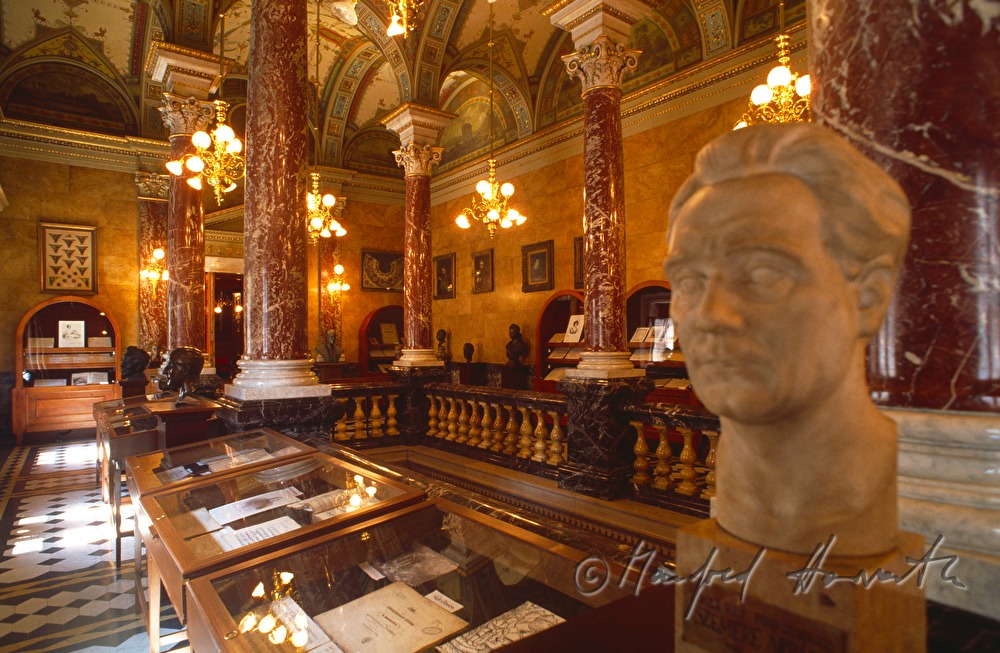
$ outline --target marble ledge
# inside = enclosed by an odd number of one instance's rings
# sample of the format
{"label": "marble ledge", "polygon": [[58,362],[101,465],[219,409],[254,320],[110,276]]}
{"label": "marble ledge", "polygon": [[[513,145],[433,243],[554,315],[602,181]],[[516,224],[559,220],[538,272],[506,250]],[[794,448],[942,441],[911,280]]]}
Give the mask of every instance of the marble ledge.
{"label": "marble ledge", "polygon": [[901,444],[908,442],[944,443],[953,447],[974,447],[1000,451],[1000,414],[975,412],[945,411],[881,407],[882,412],[898,423]]}

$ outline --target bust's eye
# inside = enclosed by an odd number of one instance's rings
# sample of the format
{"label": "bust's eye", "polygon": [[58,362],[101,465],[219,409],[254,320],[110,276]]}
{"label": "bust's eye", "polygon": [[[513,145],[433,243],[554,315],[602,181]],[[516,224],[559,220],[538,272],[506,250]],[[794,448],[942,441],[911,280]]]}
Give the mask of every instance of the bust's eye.
{"label": "bust's eye", "polygon": [[673,287],[676,292],[692,295],[699,294],[704,286],[704,277],[700,275],[692,273],[686,273],[675,279]]}

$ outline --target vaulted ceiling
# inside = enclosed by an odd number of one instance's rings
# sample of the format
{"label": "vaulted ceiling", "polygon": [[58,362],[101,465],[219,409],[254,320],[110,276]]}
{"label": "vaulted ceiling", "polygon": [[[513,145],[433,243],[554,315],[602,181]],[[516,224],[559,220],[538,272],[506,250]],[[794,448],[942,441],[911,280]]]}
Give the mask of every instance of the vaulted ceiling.
{"label": "vaulted ceiling", "polygon": [[[251,0],[0,0],[0,107],[4,117],[109,134],[167,138],[160,114],[162,86],[151,77],[151,46],[156,40],[219,56],[220,12],[225,12],[225,56],[235,60],[222,92],[233,107],[232,121],[239,132],[245,117]],[[417,101],[457,115],[441,137],[445,150],[441,168],[453,167],[480,155],[489,144],[488,53],[488,0],[428,0],[420,7],[417,26],[406,38],[385,36],[390,11],[384,0],[357,0],[357,26],[350,26],[337,17],[332,0],[319,0],[319,43],[318,62],[320,102],[318,139],[314,157],[320,164],[391,176],[401,175],[390,153],[399,142],[378,120],[404,101]],[[581,107],[579,84],[569,78],[559,57],[574,50],[569,33],[552,26],[544,12],[553,0],[496,0],[494,65],[496,144],[514,141],[579,114]],[[637,72],[626,80],[626,92],[645,86],[746,43],[770,37],[778,32],[778,0],[643,0],[654,8],[650,17],[633,26],[629,46],[643,51]],[[309,24],[309,76],[316,77],[317,0],[306,1]],[[804,21],[805,0],[787,0],[786,23],[790,25]]]}

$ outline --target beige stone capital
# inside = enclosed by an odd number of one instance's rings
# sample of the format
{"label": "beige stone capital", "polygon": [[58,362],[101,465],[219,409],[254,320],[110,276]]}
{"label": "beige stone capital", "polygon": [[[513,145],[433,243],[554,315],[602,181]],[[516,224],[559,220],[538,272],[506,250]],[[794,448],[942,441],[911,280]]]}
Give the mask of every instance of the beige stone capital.
{"label": "beige stone capital", "polygon": [[[161,83],[164,89],[172,93],[185,96],[193,96],[200,100],[206,100],[217,88],[219,81],[219,58],[210,52],[204,52],[165,42],[153,41],[150,48],[146,63],[146,70],[152,80]],[[235,61],[227,58],[224,63],[228,71]]]}
{"label": "beige stone capital", "polygon": [[456,115],[423,105],[409,102],[402,105],[381,120],[388,130],[395,132],[399,135],[401,142],[404,146],[411,143],[432,144],[437,142],[442,130],[450,124]]}
{"label": "beige stone capital", "polygon": [[135,173],[134,179],[139,199],[142,200],[168,200],[168,195],[170,175],[164,175],[139,171]]}
{"label": "beige stone capital", "polygon": [[608,37],[601,35],[591,44],[562,57],[568,73],[572,77],[580,79],[584,94],[595,88],[621,88],[625,75],[635,71],[641,51],[630,49],[622,44],[612,42]]}
{"label": "beige stone capital", "polygon": [[596,41],[602,35],[618,42],[627,42],[632,25],[652,14],[653,6],[642,0],[617,0],[613,2],[602,0],[557,0],[543,10],[543,15],[548,16],[552,25],[570,32],[576,48],[581,49]]}
{"label": "beige stone capital", "polygon": [[163,105],[160,109],[164,123],[168,128],[171,136],[178,135],[189,135],[200,130],[205,130],[214,118],[216,111],[213,103],[199,100],[194,97],[184,97],[170,93],[163,93]]}
{"label": "beige stone capital", "polygon": [[432,166],[441,162],[443,148],[429,145],[421,145],[412,142],[393,152],[398,166],[404,167],[406,176],[430,176],[432,172]]}

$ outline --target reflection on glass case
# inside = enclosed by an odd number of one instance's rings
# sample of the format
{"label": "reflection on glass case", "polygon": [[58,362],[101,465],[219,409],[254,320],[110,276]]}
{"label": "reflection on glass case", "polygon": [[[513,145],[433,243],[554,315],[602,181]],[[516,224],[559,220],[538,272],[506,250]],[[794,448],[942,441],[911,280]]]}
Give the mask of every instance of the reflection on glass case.
{"label": "reflection on glass case", "polygon": [[137,512],[139,530],[146,544],[151,588],[161,579],[178,615],[184,619],[183,582],[187,579],[267,551],[315,536],[319,532],[357,522],[420,500],[424,493],[342,461],[316,452],[287,462],[277,461],[224,475],[197,480],[178,489],[169,489],[140,497],[141,513]]}
{"label": "reflection on glass case", "polygon": [[435,649],[444,653],[484,652],[528,636],[630,592],[610,582],[605,591],[588,595],[578,591],[574,582],[576,566],[587,554],[439,498],[369,521],[192,581],[189,585],[188,635],[193,649],[228,651],[312,651],[356,653],[374,651],[406,653]]}
{"label": "reflection on glass case", "polygon": [[130,494],[133,498],[157,491],[168,485],[172,485],[230,471],[245,466],[293,456],[300,456],[313,452],[314,448],[287,437],[271,429],[263,428],[228,435],[188,445],[133,456],[127,460],[127,476]]}

